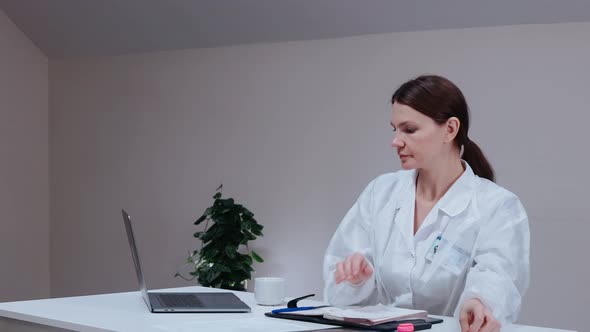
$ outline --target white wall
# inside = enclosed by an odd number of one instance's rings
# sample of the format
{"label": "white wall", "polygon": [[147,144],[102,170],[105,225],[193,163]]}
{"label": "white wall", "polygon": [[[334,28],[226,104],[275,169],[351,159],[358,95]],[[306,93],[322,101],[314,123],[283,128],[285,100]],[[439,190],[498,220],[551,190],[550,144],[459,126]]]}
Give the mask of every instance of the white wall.
{"label": "white wall", "polygon": [[7,17],[4,12],[0,11],[0,106],[0,256],[2,260],[0,271],[0,302],[45,297],[49,296],[49,226],[48,93],[48,60]]}
{"label": "white wall", "polygon": [[581,330],[590,292],[583,284],[590,276],[585,253],[590,224],[584,209],[590,184],[587,173],[588,78],[590,74],[590,23],[399,33],[327,40],[230,47],[50,63],[51,94],[52,268],[52,296],[127,290],[137,288],[119,210],[125,206],[135,221],[149,285],[154,288],[187,284],[171,277],[189,249],[197,248],[192,222],[211,202],[211,196],[221,180],[227,193],[250,208],[265,227],[265,236],[253,244],[267,261],[256,266],[258,276],[279,275],[288,277],[290,296],[322,291],[321,266],[323,252],[335,228],[366,184],[378,174],[399,169],[399,163],[390,147],[389,96],[400,83],[420,73],[437,73],[449,77],[463,89],[472,108],[473,124],[470,136],[482,146],[498,172],[498,182],[518,194],[529,211],[532,231],[532,283],[521,317],[521,323]]}

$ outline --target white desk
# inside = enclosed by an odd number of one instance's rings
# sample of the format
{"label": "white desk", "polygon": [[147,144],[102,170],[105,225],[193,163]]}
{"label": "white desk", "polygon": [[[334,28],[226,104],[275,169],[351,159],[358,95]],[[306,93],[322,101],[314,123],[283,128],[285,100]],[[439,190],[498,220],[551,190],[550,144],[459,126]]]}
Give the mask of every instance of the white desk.
{"label": "white desk", "polygon": [[[20,331],[61,331],[65,330],[82,331],[143,331],[148,332],[183,331],[256,332],[262,331],[273,332],[302,331],[307,330],[335,328],[333,326],[265,317],[264,313],[279,307],[265,307],[256,305],[253,294],[244,292],[234,292],[253,309],[251,313],[181,314],[153,314],[149,312],[139,292],[127,292],[110,294],[0,303],[0,330]],[[461,330],[455,318],[444,317],[444,323],[433,325],[432,332],[456,332]],[[562,332],[567,331],[518,325],[511,325],[503,328],[502,331],[517,332]],[[188,287],[163,290],[174,292],[197,291],[204,292],[217,290],[201,287]],[[318,305],[318,301],[304,300],[299,305]]]}

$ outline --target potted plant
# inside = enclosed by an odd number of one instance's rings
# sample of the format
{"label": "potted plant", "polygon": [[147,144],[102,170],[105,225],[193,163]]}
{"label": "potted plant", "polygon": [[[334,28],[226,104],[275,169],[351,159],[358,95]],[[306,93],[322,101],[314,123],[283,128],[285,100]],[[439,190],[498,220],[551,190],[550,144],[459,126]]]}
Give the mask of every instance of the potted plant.
{"label": "potted plant", "polygon": [[206,221],[205,230],[197,231],[193,236],[201,241],[201,248],[190,253],[186,263],[193,269],[190,273],[191,277],[187,278],[178,273],[174,275],[192,281],[195,277],[202,286],[236,290],[245,290],[245,282],[251,278],[253,260],[263,262],[262,258],[255,252],[248,247],[248,242],[254,240],[259,236],[263,236],[262,231],[263,227],[254,218],[254,214],[242,205],[236,204],[232,198],[222,198],[222,184],[216,190],[213,203],[193,224],[198,225]]}

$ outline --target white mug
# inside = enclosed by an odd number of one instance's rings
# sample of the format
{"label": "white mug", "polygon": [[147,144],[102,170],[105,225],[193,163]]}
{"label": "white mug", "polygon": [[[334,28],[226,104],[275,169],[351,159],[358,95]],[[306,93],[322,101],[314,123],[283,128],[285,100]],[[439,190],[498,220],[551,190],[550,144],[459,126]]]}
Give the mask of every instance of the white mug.
{"label": "white mug", "polygon": [[255,290],[254,288],[256,302],[260,305],[267,305],[271,306],[284,304],[285,296],[285,279],[280,277],[259,277],[255,279]]}

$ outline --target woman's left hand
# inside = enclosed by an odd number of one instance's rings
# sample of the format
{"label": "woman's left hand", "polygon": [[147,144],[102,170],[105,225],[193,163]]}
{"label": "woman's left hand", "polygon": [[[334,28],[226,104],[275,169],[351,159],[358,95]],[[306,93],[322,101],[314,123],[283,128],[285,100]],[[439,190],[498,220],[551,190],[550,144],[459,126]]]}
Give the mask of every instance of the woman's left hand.
{"label": "woman's left hand", "polygon": [[461,308],[459,320],[460,320],[461,332],[499,332],[501,327],[500,323],[492,314],[488,308],[486,308],[480,300],[475,298],[466,301]]}

